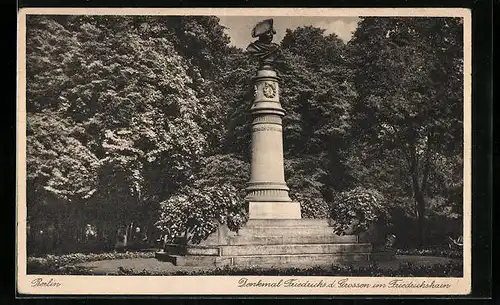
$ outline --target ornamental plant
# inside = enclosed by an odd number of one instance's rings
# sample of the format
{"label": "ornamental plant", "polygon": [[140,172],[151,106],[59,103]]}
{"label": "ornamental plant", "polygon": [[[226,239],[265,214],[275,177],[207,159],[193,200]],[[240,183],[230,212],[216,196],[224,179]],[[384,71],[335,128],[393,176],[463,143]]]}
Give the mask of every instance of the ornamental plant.
{"label": "ornamental plant", "polygon": [[324,199],[322,194],[311,188],[302,189],[297,192],[291,192],[290,194],[294,199],[300,203],[301,207],[301,214],[303,218],[320,219],[325,218],[328,214],[328,203]]}
{"label": "ornamental plant", "polygon": [[369,227],[380,219],[384,219],[387,215],[387,211],[385,207],[385,200],[382,194],[376,190],[372,189],[366,189],[361,187],[357,187],[353,189],[339,193],[331,205],[330,210],[330,217],[334,220],[333,225],[335,233],[342,235],[347,234],[357,234],[366,231]]}
{"label": "ornamental plant", "polygon": [[184,187],[177,194],[172,196],[165,201],[160,203],[160,219],[156,224],[157,228],[164,234],[165,242],[172,242],[181,236],[187,237],[187,241],[195,244],[207,238],[211,233],[215,232],[219,224],[227,224],[230,230],[236,231],[246,220],[243,203],[244,201],[237,189],[230,184],[227,183],[219,185],[206,185],[198,187]]}

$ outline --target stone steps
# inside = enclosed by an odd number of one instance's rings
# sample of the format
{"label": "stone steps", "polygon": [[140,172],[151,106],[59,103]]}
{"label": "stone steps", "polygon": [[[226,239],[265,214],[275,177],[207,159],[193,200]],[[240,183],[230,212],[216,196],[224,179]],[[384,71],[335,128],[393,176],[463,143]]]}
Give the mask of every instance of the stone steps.
{"label": "stone steps", "polygon": [[340,264],[361,261],[366,261],[370,260],[370,253],[349,253],[327,254],[314,254],[292,255],[260,255],[238,256],[190,256],[174,255],[163,252],[156,252],[156,258],[163,261],[168,261],[177,266],[214,266],[218,267],[223,266],[254,267],[268,267],[277,266],[282,267],[284,266],[293,268],[298,266],[302,267],[307,266],[329,266],[333,264]]}
{"label": "stone steps", "polygon": [[258,255],[274,255],[309,254],[321,254],[350,253],[371,252],[371,244],[341,244],[296,244],[274,245],[250,245],[252,246],[244,245],[222,246],[220,248],[220,255],[225,256],[235,256]]}
{"label": "stone steps", "polygon": [[192,246],[186,247],[181,245],[171,244],[164,246],[164,252],[175,255],[182,255],[205,256],[220,256],[221,251],[219,246]]}
{"label": "stone steps", "polygon": [[372,245],[368,243],[360,243],[357,235],[336,235],[327,220],[305,219],[251,219],[237,232],[231,232],[222,227],[208,239],[198,244],[181,245],[177,244],[166,245],[163,251],[155,253],[157,259],[171,262],[175,265],[182,266],[212,266],[269,267],[278,266],[290,268],[308,266],[326,266],[358,261],[366,261],[372,258]]}
{"label": "stone steps", "polygon": [[164,248],[164,252],[175,255],[209,256],[237,256],[260,255],[282,255],[305,254],[327,254],[350,253],[360,253],[371,252],[372,249],[371,244],[365,243],[361,244],[345,243],[346,244],[338,243],[334,244],[292,244],[270,245],[240,245],[218,246],[191,246],[187,247],[179,245],[166,245]]}
{"label": "stone steps", "polygon": [[283,266],[292,267],[302,266],[328,266],[334,264],[339,264],[360,261],[366,261],[370,260],[370,253],[340,253],[338,254],[315,254],[293,255],[263,255],[241,256],[236,256],[232,258],[231,264],[234,265],[248,267],[275,266]]}
{"label": "stone steps", "polygon": [[329,223],[327,219],[249,219],[245,225],[245,227],[328,227]]}
{"label": "stone steps", "polygon": [[228,245],[255,245],[259,244],[263,245],[296,244],[322,244],[345,243],[357,243],[358,239],[356,235],[346,235],[342,236],[331,234],[295,235],[265,235],[261,236],[249,235],[239,235],[230,237],[228,240]]}
{"label": "stone steps", "polygon": [[300,236],[323,235],[333,235],[333,228],[328,226],[245,226],[238,231],[238,235],[244,235],[267,236]]}

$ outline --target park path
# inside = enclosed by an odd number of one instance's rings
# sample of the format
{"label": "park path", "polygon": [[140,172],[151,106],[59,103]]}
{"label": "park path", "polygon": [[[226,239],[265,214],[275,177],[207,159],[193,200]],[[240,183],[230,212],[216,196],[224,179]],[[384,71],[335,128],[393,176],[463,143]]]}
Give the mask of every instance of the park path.
{"label": "park path", "polygon": [[[172,263],[160,261],[154,258],[133,258],[131,259],[123,259],[96,261],[77,264],[74,266],[89,268],[93,274],[99,275],[114,274],[118,273],[119,269],[132,271],[135,273],[145,271],[149,274],[172,274],[178,272],[191,272],[204,270],[205,271],[215,269],[217,268],[208,266],[204,267],[174,266]],[[415,266],[429,265],[446,264],[452,262],[459,262],[462,260],[442,257],[424,256],[417,256],[397,255],[395,260],[378,262],[377,264],[380,268],[385,270],[392,269],[397,269],[401,264],[410,263]],[[352,265],[359,266],[368,266],[371,262],[359,262]],[[296,267],[300,268],[302,266],[286,266],[289,267]]]}

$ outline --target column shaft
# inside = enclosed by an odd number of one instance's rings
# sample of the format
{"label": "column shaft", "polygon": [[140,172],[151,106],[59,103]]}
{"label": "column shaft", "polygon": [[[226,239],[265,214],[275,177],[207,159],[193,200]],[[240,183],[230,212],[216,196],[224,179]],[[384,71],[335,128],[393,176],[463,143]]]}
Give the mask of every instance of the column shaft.
{"label": "column shaft", "polygon": [[275,71],[269,70],[259,70],[255,80],[255,98],[251,111],[253,116],[252,131],[252,152],[251,177],[247,191],[247,201],[276,202],[287,202],[291,201],[288,195],[288,188],[285,182],[284,174],[282,117],[286,114],[279,101],[279,94],[278,79]]}

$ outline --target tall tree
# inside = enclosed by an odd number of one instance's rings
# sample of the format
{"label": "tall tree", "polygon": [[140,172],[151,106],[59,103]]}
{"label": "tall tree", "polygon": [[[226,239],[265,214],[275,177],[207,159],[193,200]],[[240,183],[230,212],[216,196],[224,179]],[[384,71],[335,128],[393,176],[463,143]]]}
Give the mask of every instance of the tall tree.
{"label": "tall tree", "polygon": [[214,16],[171,16],[165,20],[165,25],[171,32],[169,37],[179,55],[186,59],[188,66],[187,74],[193,79],[190,86],[195,92],[201,106],[204,110],[206,115],[204,120],[199,123],[207,138],[207,153],[212,154],[221,153],[227,136],[226,120],[227,112],[230,107],[231,100],[225,100],[222,92],[232,88],[222,86],[222,79],[227,70],[227,66],[230,62],[227,55],[230,53],[229,38],[225,32],[225,28],[219,22],[219,18]]}
{"label": "tall tree", "polygon": [[390,174],[395,182],[413,198],[418,219],[419,237],[422,243],[424,236],[424,224],[427,206],[426,198],[437,191],[431,180],[437,168],[436,163],[440,155],[452,156],[460,154],[462,143],[463,76],[462,20],[457,18],[364,18],[360,23],[350,44],[350,48],[353,56],[353,65],[356,69],[356,86],[359,96],[356,108],[357,133],[358,147],[367,152],[375,153],[384,162],[372,165],[380,173],[388,174],[383,165],[393,163],[396,167],[405,168],[403,176],[395,176],[398,170]]}
{"label": "tall tree", "polygon": [[[85,130],[82,126],[54,111],[45,111],[30,115],[27,124],[27,217],[27,222],[33,232],[44,232],[45,237],[50,230],[55,230],[52,235],[53,245],[44,245],[57,247],[62,245],[63,241],[78,235],[75,224],[81,224],[89,218],[86,204],[96,191],[98,186],[96,173],[99,167],[99,160],[93,152],[85,146]],[[30,247],[27,251],[33,251]]]}
{"label": "tall tree", "polygon": [[[291,170],[289,174],[292,189],[303,190],[302,193],[309,194],[307,199],[301,195],[303,201],[315,202],[314,198],[325,201],[324,207],[320,211],[326,211],[326,203],[333,200],[333,193],[348,187],[349,183],[344,177],[344,158],[341,152],[346,148],[344,144],[349,136],[352,108],[356,95],[352,81],[352,73],[346,61],[346,45],[335,34],[325,35],[325,30],[309,26],[298,28],[294,30],[288,30],[282,42],[283,52],[283,63],[278,66],[283,82],[282,102],[288,115],[284,118],[286,155],[291,165],[286,167]],[[300,168],[309,168],[305,173]],[[315,217],[324,217],[322,212]]]}
{"label": "tall tree", "polygon": [[30,17],[28,32],[28,110],[28,123],[37,117],[32,114],[47,109],[55,109],[63,118],[67,118],[83,129],[80,142],[100,160],[93,178],[97,180],[97,189],[93,201],[97,206],[96,221],[110,222],[114,225],[140,218],[155,210],[154,203],[171,194],[181,185],[189,183],[206,149],[206,137],[201,126],[206,120],[206,113],[192,87],[193,79],[188,75],[189,63],[176,52],[174,44],[165,38],[170,31],[161,18],[147,19],[143,17],[111,16],[72,16],[68,17]]}

